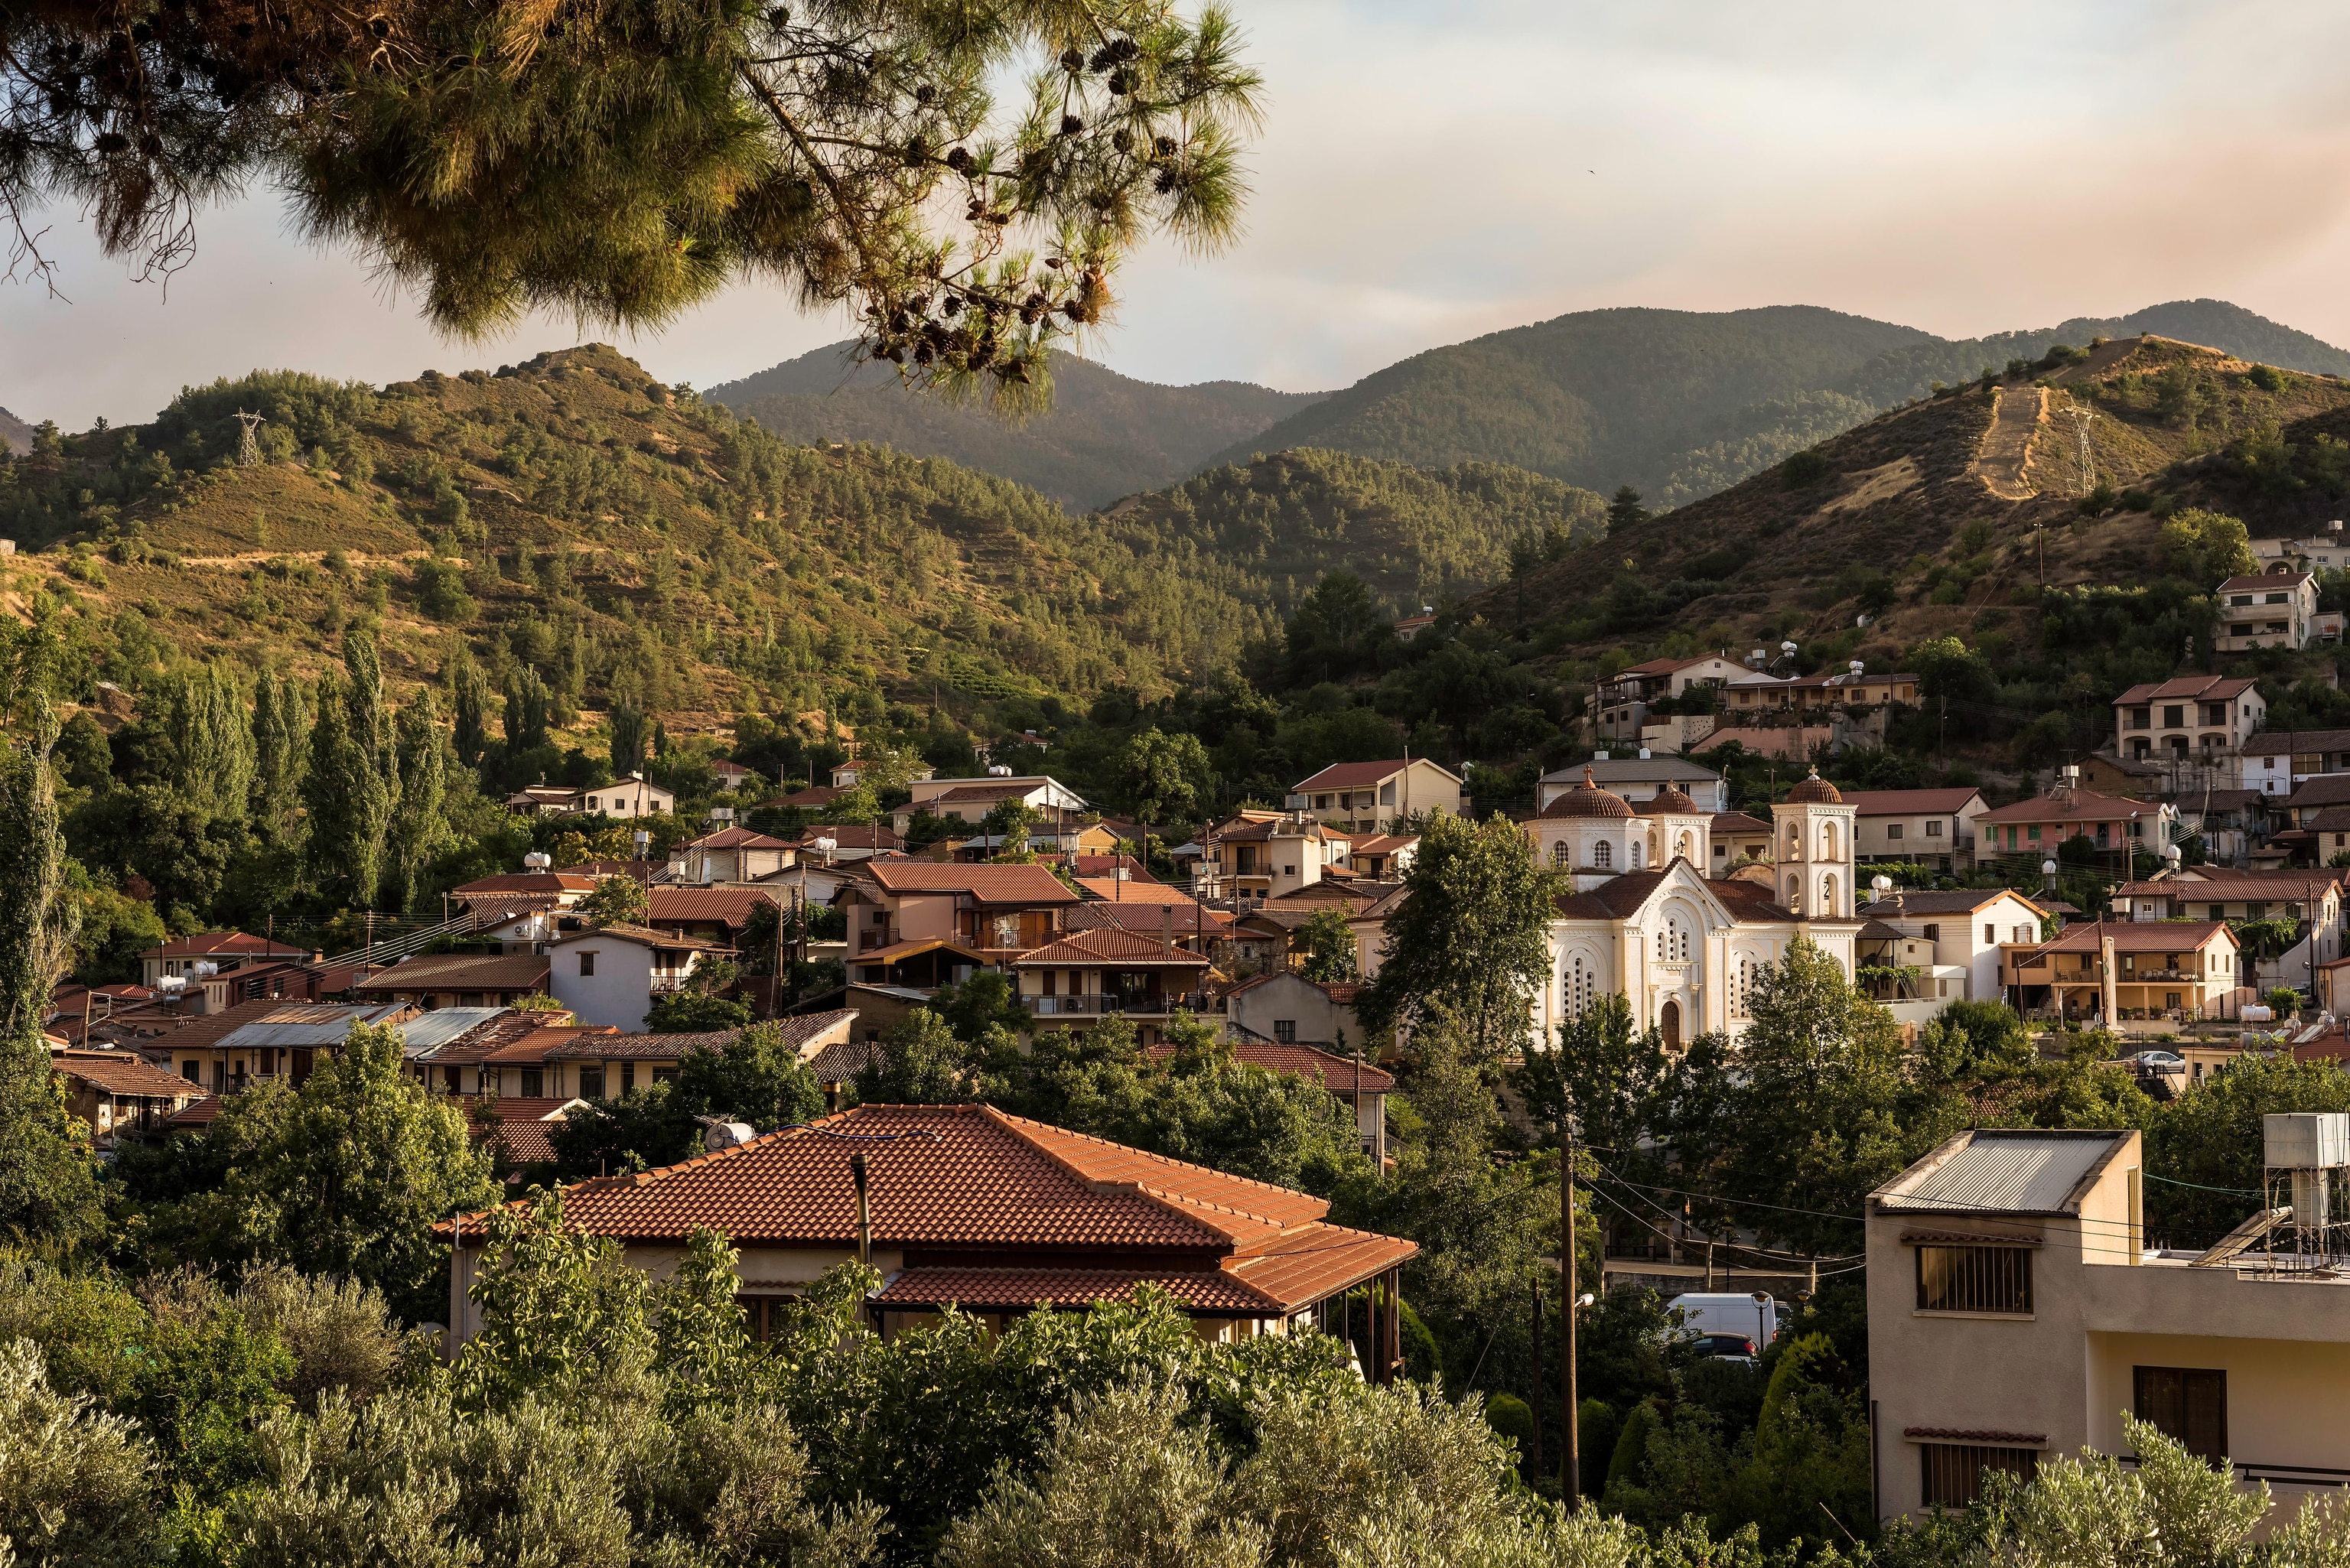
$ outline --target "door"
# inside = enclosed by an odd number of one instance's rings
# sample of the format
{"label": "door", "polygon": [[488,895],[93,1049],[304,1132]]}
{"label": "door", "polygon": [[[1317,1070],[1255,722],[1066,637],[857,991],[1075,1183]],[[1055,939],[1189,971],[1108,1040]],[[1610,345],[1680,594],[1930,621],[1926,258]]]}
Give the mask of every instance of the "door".
{"label": "door", "polygon": [[312,1070],[316,1052],[311,1048],[296,1047],[291,1050],[291,1079],[297,1086],[305,1081]]}
{"label": "door", "polygon": [[1677,1001],[1668,1000],[1663,1005],[1659,1017],[1659,1025],[1666,1049],[1677,1051],[1681,1047],[1681,1027],[1679,1008]]}

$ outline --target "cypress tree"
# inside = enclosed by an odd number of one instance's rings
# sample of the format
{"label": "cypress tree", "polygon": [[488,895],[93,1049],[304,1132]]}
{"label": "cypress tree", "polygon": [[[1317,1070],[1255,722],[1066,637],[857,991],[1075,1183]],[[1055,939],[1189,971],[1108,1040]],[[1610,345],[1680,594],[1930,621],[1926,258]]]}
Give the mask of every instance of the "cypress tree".
{"label": "cypress tree", "polygon": [[318,687],[317,718],[310,732],[309,768],[301,794],[308,811],[308,857],[314,885],[323,893],[370,907],[382,877],[386,836],[400,783],[397,747],[381,698],[380,682],[372,639],[356,631],[345,642],[348,687],[330,671],[322,673]]}
{"label": "cypress tree", "polygon": [[245,815],[255,776],[255,750],[251,725],[235,680],[223,666],[215,665],[171,683],[164,725],[172,744],[174,762],[171,782],[176,795],[214,820],[238,822]]}
{"label": "cypress tree", "polygon": [[489,747],[488,708],[491,694],[486,680],[463,643],[459,641],[446,667],[454,722],[454,751],[459,764],[469,769],[479,766]]}
{"label": "cypress tree", "polygon": [[251,813],[261,833],[280,836],[291,831],[295,824],[307,736],[307,720],[300,682],[291,675],[264,671],[257,680],[252,722],[254,765]]}
{"label": "cypress tree", "polygon": [[611,771],[618,779],[642,770],[644,763],[646,726],[644,711],[632,701],[623,699],[614,701],[609,715]]}
{"label": "cypress tree", "polygon": [[64,852],[51,754],[59,729],[45,693],[35,692],[27,701],[29,722],[23,749],[0,746],[0,1240],[46,1253],[65,1250],[99,1231],[103,1220],[85,1129],[66,1111],[61,1085],[53,1075],[42,1029],[56,979],[64,971],[78,922],[77,907],[63,889]]}

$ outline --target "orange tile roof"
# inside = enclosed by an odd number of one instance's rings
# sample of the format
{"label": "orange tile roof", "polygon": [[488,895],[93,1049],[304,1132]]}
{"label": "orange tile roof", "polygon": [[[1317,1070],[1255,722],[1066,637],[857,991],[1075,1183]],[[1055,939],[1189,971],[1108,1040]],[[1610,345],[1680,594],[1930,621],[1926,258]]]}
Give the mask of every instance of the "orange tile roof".
{"label": "orange tile roof", "polygon": [[[1199,1275],[1200,1310],[1271,1314],[1295,1309],[1408,1260],[1418,1251],[1412,1242],[1325,1224],[1325,1200],[1008,1116],[986,1106],[868,1106],[641,1175],[588,1179],[565,1189],[566,1216],[584,1232],[638,1241],[673,1241],[705,1225],[724,1231],[737,1245],[847,1245],[855,1236],[855,1201],[848,1160],[861,1147],[870,1162],[872,1225],[877,1244],[905,1250],[951,1250],[957,1270],[990,1276],[963,1282],[975,1301],[1015,1302],[1041,1278],[1060,1276],[1047,1295],[1080,1287],[1035,1260],[1038,1251],[1082,1254],[1085,1272],[1136,1279]],[[988,1251],[1020,1254],[1019,1270],[985,1270]],[[1104,1268],[1103,1253],[1130,1252],[1131,1264]]]}
{"label": "orange tile roof", "polygon": [[680,1060],[688,1050],[700,1047],[717,1052],[735,1038],[738,1030],[724,1030],[705,1032],[658,1033],[582,1033],[551,1048],[546,1054],[547,1060]]}
{"label": "orange tile roof", "polygon": [[203,1093],[194,1082],[150,1065],[138,1053],[130,1051],[69,1050],[52,1052],[51,1064],[54,1071],[82,1079],[108,1095],[143,1097],[192,1098]]}
{"label": "orange tile roof", "polygon": [[1191,897],[1180,889],[1156,881],[1123,880],[1111,877],[1076,877],[1080,888],[1098,901],[1187,907],[1196,903]]}
{"label": "orange tile roof", "polygon": [[1079,896],[1066,888],[1047,868],[1031,864],[974,865],[910,860],[868,863],[869,873],[876,884],[888,893],[966,893],[977,902],[1015,904],[1065,904],[1076,902]]}
{"label": "orange tile roof", "polygon": [[474,954],[417,958],[395,964],[352,986],[356,992],[374,993],[430,990],[485,991],[544,990],[547,982],[551,961],[544,955]]}
{"label": "orange tile roof", "polygon": [[477,1139],[489,1134],[488,1116],[493,1105],[500,1123],[496,1139],[504,1143],[511,1158],[518,1164],[551,1164],[556,1158],[550,1135],[559,1121],[563,1107],[574,1103],[567,1099],[507,1097],[494,1100],[467,1100],[463,1106],[471,1132]]}
{"label": "orange tile roof", "polygon": [[1099,1302],[1132,1303],[1143,1282],[1153,1284],[1173,1295],[1183,1308],[1243,1316],[1269,1315],[1278,1305],[1222,1270],[1175,1272],[1032,1268],[915,1268],[899,1274],[877,1299],[883,1307],[902,1310],[957,1305],[968,1311],[1022,1311],[1042,1303],[1059,1309],[1081,1309]]}
{"label": "orange tile roof", "polygon": [[782,841],[741,826],[730,826],[687,841],[681,847],[689,848],[721,849],[734,848],[781,849],[788,846]]}
{"label": "orange tile roof", "polygon": [[452,888],[452,896],[467,902],[494,895],[553,895],[585,894],[594,889],[596,877],[549,872],[528,872],[494,875]]}
{"label": "orange tile roof", "polygon": [[1066,967],[1101,964],[1129,964],[1209,967],[1209,959],[1179,947],[1170,950],[1160,940],[1138,931],[1113,928],[1076,931],[1045,946],[1029,950],[1013,961],[1014,967]]}
{"label": "orange tile roof", "polygon": [[677,922],[719,922],[736,929],[746,923],[753,909],[762,905],[779,906],[780,901],[771,893],[756,888],[710,888],[655,884],[649,888],[649,920],[655,925]]}
{"label": "orange tile roof", "polygon": [[141,951],[140,958],[210,957],[220,956],[276,956],[307,958],[308,950],[275,942],[266,938],[239,931],[213,931],[174,939],[160,946]]}

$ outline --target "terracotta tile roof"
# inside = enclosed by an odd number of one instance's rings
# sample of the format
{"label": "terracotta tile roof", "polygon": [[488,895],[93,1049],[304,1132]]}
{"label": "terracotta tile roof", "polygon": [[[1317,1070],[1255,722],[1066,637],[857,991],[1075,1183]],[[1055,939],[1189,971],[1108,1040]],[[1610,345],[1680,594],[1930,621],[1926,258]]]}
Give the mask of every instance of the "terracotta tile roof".
{"label": "terracotta tile roof", "polygon": [[2328,872],[2284,877],[2221,875],[2192,881],[2178,878],[2130,882],[2115,888],[2115,897],[2171,898],[2182,903],[2248,901],[2266,902],[2300,901],[2312,892],[2322,898],[2325,890],[2334,885],[2334,874]]}
{"label": "terracotta tile roof", "polygon": [[2294,788],[2284,804],[2293,811],[2350,803],[2350,773],[2323,774],[2312,777]]}
{"label": "terracotta tile roof", "polygon": [[816,785],[803,788],[760,804],[758,809],[805,809],[828,806],[851,791],[847,788],[826,785]]}
{"label": "terracotta tile roof", "polygon": [[502,1125],[497,1128],[496,1138],[504,1143],[511,1158],[518,1164],[551,1164],[557,1158],[550,1138],[555,1127],[559,1124],[564,1107],[576,1102],[567,1099],[505,1097],[493,1101],[475,1099],[463,1102],[470,1130],[477,1139],[489,1134],[488,1120],[493,1105]]}
{"label": "terracotta tile roof", "polygon": [[1179,948],[1168,949],[1159,940],[1119,928],[1076,931],[1049,944],[1027,951],[1013,961],[1013,967],[1081,967],[1088,965],[1120,964],[1206,968],[1211,964],[1206,957]]}
{"label": "terracotta tile roof", "polygon": [[1318,1221],[1328,1208],[1325,1200],[1013,1117],[986,1106],[866,1106],[827,1118],[814,1130],[783,1130],[728,1149],[634,1176],[587,1180],[566,1190],[566,1213],[584,1231],[633,1240],[681,1239],[699,1225],[723,1228],[736,1243],[847,1242],[855,1233],[855,1206],[847,1163],[859,1137],[890,1137],[868,1145],[876,1242],[896,1247],[1143,1248],[1198,1252],[1263,1251],[1288,1229]]}
{"label": "terracotta tile roof", "polygon": [[1393,835],[1374,833],[1353,841],[1352,846],[1355,854],[1387,855],[1417,845],[1419,837],[1416,835]]}
{"label": "terracotta tile roof", "polygon": [[1950,815],[1955,813],[1981,795],[1981,790],[1971,787],[1841,792],[1844,804],[1856,806],[1857,816]]}
{"label": "terracotta tile roof", "polygon": [[[1318,1076],[1326,1087],[1342,1096],[1356,1091],[1382,1094],[1391,1091],[1395,1083],[1393,1075],[1367,1061],[1360,1064],[1359,1086],[1356,1077],[1357,1065],[1353,1060],[1305,1044],[1244,1039],[1232,1043],[1234,1058],[1243,1064],[1312,1082]],[[1157,1060],[1172,1057],[1174,1046],[1161,1045],[1151,1047],[1148,1054]]]}
{"label": "terracotta tile roof", "polygon": [[879,887],[889,893],[965,893],[980,903],[1019,904],[1066,904],[1077,902],[1079,895],[1070,891],[1046,868],[1033,864],[969,865],[907,860],[869,864],[870,877]]}
{"label": "terracotta tile roof", "polygon": [[2217,591],[2222,593],[2238,590],[2265,589],[2289,591],[2303,582],[2314,579],[2311,572],[2287,570],[2257,575],[2232,576],[2222,583]]}
{"label": "terracotta tile roof", "polygon": [[140,952],[140,958],[200,958],[227,956],[248,958],[259,956],[298,958],[308,957],[308,950],[275,942],[269,939],[239,931],[212,931],[179,938]]}
{"label": "terracotta tile roof", "polygon": [[1191,906],[1196,902],[1188,893],[1168,885],[1153,881],[1121,880],[1112,877],[1081,877],[1077,878],[1079,888],[1097,900],[1135,904]]}
{"label": "terracotta tile roof", "polygon": [[1980,823],[2026,823],[2118,820],[2155,814],[2159,809],[2147,802],[2112,796],[2084,789],[2074,789],[2068,797],[2043,795],[1991,810],[1973,819]]}
{"label": "terracotta tile roof", "polygon": [[363,993],[386,993],[428,990],[476,991],[541,991],[546,987],[551,965],[545,955],[515,954],[511,955],[485,954],[482,955],[442,955],[412,959],[380,971],[352,988]]}
{"label": "terracotta tile roof", "polygon": [[856,1009],[837,1009],[828,1011],[786,1016],[775,1021],[781,1031],[784,1044],[799,1050],[805,1057],[816,1039],[846,1023],[852,1023],[859,1015]]}
{"label": "terracotta tile roof", "polygon": [[550,946],[566,946],[585,940],[610,939],[652,948],[726,952],[734,950],[725,944],[691,936],[681,936],[633,924],[617,922],[610,925],[561,935]]}
{"label": "terracotta tile roof", "polygon": [[1560,894],[1555,902],[1562,918],[1622,919],[1637,912],[1669,873],[1667,869],[1652,869],[1617,875],[1589,891]]}
{"label": "terracotta tile roof", "polygon": [[[1345,789],[1376,784],[1401,772],[1414,762],[1423,762],[1427,759],[1397,759],[1393,760],[1337,763],[1328,766],[1291,787],[1291,794],[1319,790]],[[1440,773],[1459,783],[1459,777],[1431,763]]]}
{"label": "terracotta tile roof", "polygon": [[781,907],[775,895],[759,888],[706,888],[692,887],[660,885],[649,888],[649,921],[653,925],[718,922],[735,931],[746,924],[753,909],[761,905]]}
{"label": "terracotta tile roof", "polygon": [[593,877],[548,872],[528,872],[495,875],[460,886],[451,890],[452,897],[469,903],[478,900],[489,901],[494,896],[517,895],[561,896],[591,892],[596,883]]}
{"label": "terracotta tile roof", "polygon": [[171,1129],[199,1129],[209,1125],[221,1114],[223,1101],[218,1095],[208,1095],[187,1106],[168,1119],[164,1125]]}
{"label": "terracotta tile roof", "polygon": [[1038,779],[1023,782],[1017,780],[1000,783],[961,784],[914,804],[910,809],[917,810],[941,805],[993,803],[1007,799],[1024,797],[1046,788],[1051,781]]}
{"label": "terracotta tile roof", "polygon": [[177,1099],[198,1096],[202,1092],[193,1082],[149,1064],[139,1054],[128,1051],[53,1051],[50,1061],[54,1071],[81,1079],[109,1095],[153,1098],[161,1097]]}
{"label": "terracotta tile roof", "polygon": [[821,1085],[849,1083],[867,1064],[880,1054],[879,1043],[850,1039],[827,1044],[811,1054],[803,1056],[803,1062]]}
{"label": "terracotta tile roof", "polygon": [[[1156,934],[1161,928],[1162,911],[1170,906],[1118,900],[1092,900],[1065,910],[1063,917],[1065,929],[1075,930],[1119,928]],[[1231,914],[1193,903],[1176,907],[1172,927],[1178,939],[1204,932],[1214,935],[1229,929],[1234,920]]]}
{"label": "terracotta tile roof", "polygon": [[1773,831],[1772,825],[1743,812],[1729,811],[1712,814],[1711,831],[1717,834],[1734,834],[1770,833]]}
{"label": "terracotta tile roof", "polygon": [[606,1030],[590,1030],[576,1025],[548,1025],[537,1021],[545,1015],[525,1013],[504,1016],[424,1055],[420,1061],[431,1067],[494,1062],[500,1064],[538,1064],[547,1060],[550,1052],[584,1033],[605,1033]]}
{"label": "terracotta tile roof", "polygon": [[2074,922],[2056,938],[2035,948],[2034,952],[2097,951],[2103,938],[2111,938],[2117,952],[2186,951],[2198,950],[2215,938],[2224,938],[2232,951],[2237,944],[2225,921],[2108,921]]}
{"label": "terracotta tile roof", "polygon": [[1037,1269],[917,1268],[902,1272],[877,1299],[884,1307],[908,1309],[956,1304],[973,1311],[1021,1311],[1042,1303],[1059,1309],[1081,1309],[1098,1302],[1131,1303],[1144,1282],[1169,1292],[1184,1309],[1246,1316],[1269,1315],[1275,1303],[1222,1270],[1185,1272]]}
{"label": "terracotta tile roof", "polygon": [[2240,748],[2241,754],[2249,756],[2313,753],[2350,750],[2350,729],[2330,729],[2326,730],[2264,731],[2248,738]]}
{"label": "terracotta tile roof", "polygon": [[1224,1270],[1261,1294],[1290,1312],[1326,1298],[1409,1260],[1419,1251],[1414,1242],[1321,1222],[1296,1230],[1252,1256],[1233,1259]]}
{"label": "terracotta tile roof", "polygon": [[782,841],[738,826],[733,826],[689,840],[680,847],[712,849],[751,848],[757,849],[781,849],[788,846]]}
{"label": "terracotta tile roof", "polygon": [[2231,699],[2256,685],[2254,678],[2230,678],[2199,673],[2156,683],[2142,683],[2127,689],[2114,700],[2115,706],[2139,705],[2168,700],[2218,701]]}
{"label": "terracotta tile roof", "polygon": [[279,1012],[299,1005],[276,998],[265,998],[234,1003],[218,1012],[188,1017],[180,1026],[140,1043],[141,1053],[168,1059],[172,1051],[206,1048],[244,1025],[264,1020]]}
{"label": "terracotta tile roof", "polygon": [[725,1030],[679,1033],[582,1033],[547,1051],[546,1060],[599,1059],[679,1060],[687,1050],[696,1047],[717,1051],[731,1042],[739,1031]]}
{"label": "terracotta tile roof", "polygon": [[1732,877],[1708,880],[1707,886],[1738,920],[1758,922],[1794,922],[1803,918],[1778,903],[1771,888],[1758,883]]}
{"label": "terracotta tile roof", "polygon": [[879,949],[849,955],[844,961],[858,964],[891,963],[941,949],[949,950],[968,958],[976,965],[987,962],[983,953],[957,940],[942,938],[926,938],[901,941]]}
{"label": "terracotta tile roof", "polygon": [[1400,883],[1378,881],[1366,878],[1354,878],[1342,883],[1321,881],[1284,892],[1267,901],[1270,907],[1311,907],[1316,904],[1333,903],[1359,908],[1378,900],[1401,887]]}

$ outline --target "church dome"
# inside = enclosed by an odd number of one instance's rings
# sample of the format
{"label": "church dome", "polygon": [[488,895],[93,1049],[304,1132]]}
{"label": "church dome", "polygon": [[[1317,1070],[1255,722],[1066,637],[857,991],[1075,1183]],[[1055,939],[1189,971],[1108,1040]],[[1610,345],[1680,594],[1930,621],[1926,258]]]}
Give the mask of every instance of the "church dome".
{"label": "church dome", "polygon": [[1809,776],[1793,786],[1787,797],[1787,804],[1841,804],[1842,798],[1840,793],[1833,784],[1821,778],[1814,768]]}
{"label": "church dome", "polygon": [[1540,815],[1547,819],[1570,818],[1630,819],[1634,814],[1630,805],[1621,797],[1596,785],[1590,770],[1586,767],[1583,782],[1564,793],[1544,808]]}
{"label": "church dome", "polygon": [[1691,797],[1676,785],[1669,783],[1660,789],[1648,804],[1650,815],[1705,815]]}

